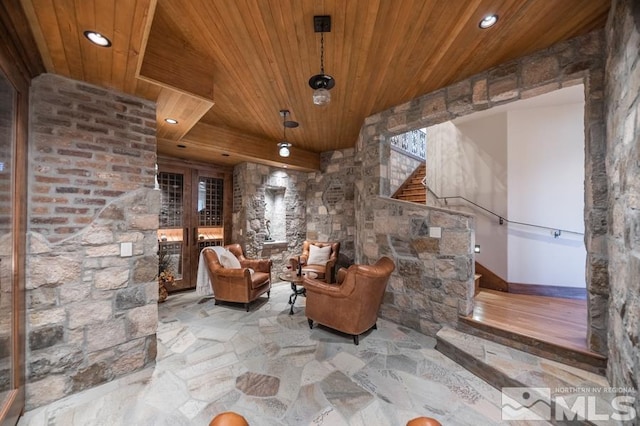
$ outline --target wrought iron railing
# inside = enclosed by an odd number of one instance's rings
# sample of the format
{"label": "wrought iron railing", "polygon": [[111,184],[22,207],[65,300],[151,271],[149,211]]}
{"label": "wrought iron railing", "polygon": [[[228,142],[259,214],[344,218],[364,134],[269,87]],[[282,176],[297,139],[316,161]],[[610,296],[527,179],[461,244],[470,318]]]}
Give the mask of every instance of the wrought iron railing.
{"label": "wrought iron railing", "polygon": [[426,135],[425,131],[419,129],[417,130],[413,130],[391,137],[391,147],[410,156],[423,161],[426,159]]}
{"label": "wrought iron railing", "polygon": [[433,196],[438,200],[444,201],[445,205],[448,205],[448,200],[453,199],[457,199],[462,200],[484,211],[489,214],[498,218],[498,222],[501,226],[505,223],[509,223],[543,229],[551,230],[554,238],[558,238],[564,233],[580,235],[584,235],[584,233],[575,231],[541,225],[527,223],[518,221],[510,220],[478,204],[462,196],[456,196],[440,197],[426,184],[426,176],[422,181],[422,183]]}

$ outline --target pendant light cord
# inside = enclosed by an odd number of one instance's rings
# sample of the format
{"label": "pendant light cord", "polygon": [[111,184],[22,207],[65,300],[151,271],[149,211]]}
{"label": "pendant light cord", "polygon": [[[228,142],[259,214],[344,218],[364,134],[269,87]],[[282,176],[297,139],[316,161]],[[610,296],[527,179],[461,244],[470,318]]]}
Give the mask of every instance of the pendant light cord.
{"label": "pendant light cord", "polygon": [[287,114],[285,111],[283,114],[283,142],[287,143],[286,136],[286,118]]}
{"label": "pendant light cord", "polygon": [[322,75],[326,74],[324,72],[324,32],[322,32],[321,35],[321,59],[321,75]]}

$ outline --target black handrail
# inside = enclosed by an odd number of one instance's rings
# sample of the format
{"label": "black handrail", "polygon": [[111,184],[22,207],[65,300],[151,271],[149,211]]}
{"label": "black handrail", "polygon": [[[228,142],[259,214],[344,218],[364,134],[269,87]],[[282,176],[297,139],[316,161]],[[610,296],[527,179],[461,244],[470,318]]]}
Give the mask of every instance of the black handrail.
{"label": "black handrail", "polygon": [[426,185],[426,177],[422,183],[427,189],[436,199],[440,200],[444,200],[446,206],[448,204],[448,199],[459,199],[463,200],[492,215],[499,219],[499,224],[502,225],[506,222],[521,225],[539,228],[552,230],[554,238],[558,238],[563,232],[568,233],[579,235],[584,235],[584,233],[579,232],[575,231],[556,228],[545,226],[510,220],[468,199],[462,196],[457,196],[441,197],[436,194],[430,187]]}

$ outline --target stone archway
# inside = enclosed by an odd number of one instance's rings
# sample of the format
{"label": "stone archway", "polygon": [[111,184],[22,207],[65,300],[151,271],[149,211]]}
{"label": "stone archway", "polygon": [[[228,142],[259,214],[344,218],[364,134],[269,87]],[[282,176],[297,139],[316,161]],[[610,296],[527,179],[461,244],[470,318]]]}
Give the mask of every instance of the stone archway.
{"label": "stone archway", "polygon": [[608,225],[605,124],[604,107],[604,36],[601,30],[557,44],[550,48],[496,67],[437,91],[369,117],[365,120],[357,146],[357,157],[362,165],[362,177],[359,187],[358,242],[358,258],[362,257],[365,241],[369,237],[364,230],[375,216],[378,201],[375,196],[389,196],[389,180],[387,163],[390,136],[410,130],[434,125],[498,105],[532,97],[577,84],[585,84],[585,211],[585,244],[587,252],[586,274],[589,315],[589,327],[588,344],[592,351],[607,355],[607,306],[609,295],[607,239]]}

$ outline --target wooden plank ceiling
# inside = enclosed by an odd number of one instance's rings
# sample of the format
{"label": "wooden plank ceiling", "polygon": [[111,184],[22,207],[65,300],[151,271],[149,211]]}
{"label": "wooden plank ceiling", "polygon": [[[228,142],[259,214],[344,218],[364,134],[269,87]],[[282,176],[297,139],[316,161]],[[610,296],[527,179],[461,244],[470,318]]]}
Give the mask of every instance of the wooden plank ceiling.
{"label": "wooden plank ceiling", "polygon": [[[305,170],[319,169],[319,152],[353,147],[364,118],[470,76],[494,66],[604,26],[611,1],[602,0],[346,0],[21,0],[47,71],[134,94],[158,102],[158,154],[231,165],[247,160]],[[313,15],[331,15],[332,31],[325,34],[325,72],[335,78],[331,103],[324,107],[313,106],[308,79],[320,71],[320,35],[313,30]],[[299,127],[286,130],[286,140],[293,144],[292,154],[288,159],[278,158],[276,144],[284,137],[280,109],[288,109]],[[96,30],[111,39],[113,46],[108,48],[95,47],[82,36],[83,30]],[[499,14],[498,24],[489,30],[479,30],[478,21],[489,12]],[[180,122],[173,127],[163,121],[170,116]]]}

